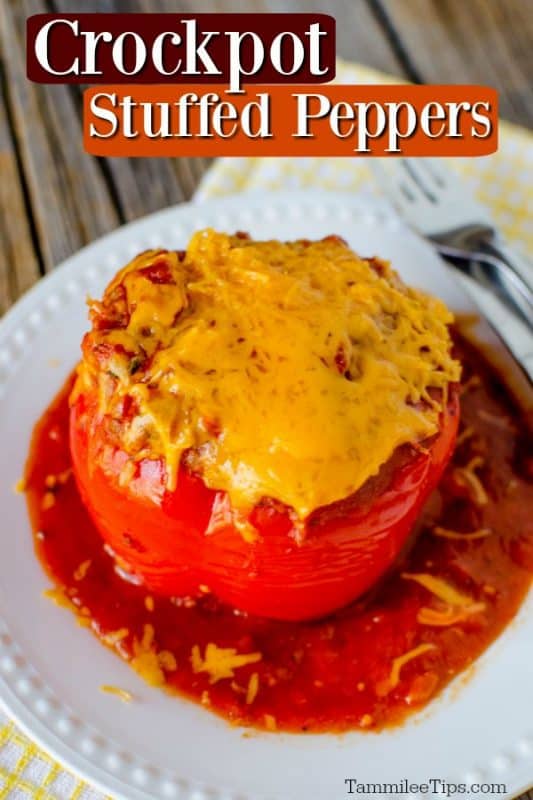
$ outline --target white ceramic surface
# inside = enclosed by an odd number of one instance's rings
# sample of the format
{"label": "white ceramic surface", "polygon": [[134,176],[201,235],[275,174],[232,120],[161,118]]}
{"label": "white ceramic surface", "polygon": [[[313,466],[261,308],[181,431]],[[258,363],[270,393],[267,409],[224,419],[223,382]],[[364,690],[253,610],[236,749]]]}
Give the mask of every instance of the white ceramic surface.
{"label": "white ceramic surface", "polygon": [[[332,233],[343,235],[360,254],[388,257],[408,282],[431,290],[457,310],[468,310],[469,302],[427,246],[403,227],[388,209],[372,200],[315,192],[295,193],[248,195],[171,208],[120,229],[76,254],[26,295],[0,323],[0,500],[0,702],[27,732],[60,761],[107,792],[128,800],[145,800],[149,797],[189,800],[325,800],[346,797],[345,777],[367,782],[422,781],[432,777],[459,783],[506,783],[508,798],[533,782],[533,624],[531,595],[514,622],[479,661],[472,677],[460,688],[461,679],[428,709],[398,729],[378,734],[314,735],[253,734],[249,738],[200,707],[145,686],[127,666],[75,623],[71,615],[41,597],[48,582],[34,556],[24,499],[12,490],[22,472],[32,426],[78,358],[80,337],[86,326],[85,295],[99,294],[115,270],[142,249],[155,246],[183,248],[193,230],[208,226],[227,231],[247,230],[256,238],[315,238]],[[130,689],[138,700],[127,705],[98,690],[103,682]]]}

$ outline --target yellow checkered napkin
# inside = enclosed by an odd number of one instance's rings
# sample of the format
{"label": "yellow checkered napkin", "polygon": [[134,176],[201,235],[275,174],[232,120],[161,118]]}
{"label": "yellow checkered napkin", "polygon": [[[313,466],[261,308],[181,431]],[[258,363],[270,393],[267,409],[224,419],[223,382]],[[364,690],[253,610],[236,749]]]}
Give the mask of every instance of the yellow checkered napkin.
{"label": "yellow checkered napkin", "polygon": [[44,752],[17,730],[16,726],[0,711],[0,797],[12,800],[103,800],[103,796],[65,770]]}
{"label": "yellow checkered napkin", "polygon": [[[464,182],[490,210],[496,223],[514,245],[533,255],[533,227],[530,213],[533,206],[533,134],[503,122],[500,128],[500,147],[498,153],[485,158],[458,160],[451,164]],[[339,191],[376,191],[365,159],[221,159],[216,162],[205,178],[197,194],[197,200],[253,189],[275,190],[280,189],[317,188]],[[76,779],[35,746],[0,711],[0,798],[15,800],[102,800],[102,795]],[[338,69],[339,80],[346,83],[390,83],[393,79],[358,65],[340,63]],[[494,321],[502,310],[495,307],[486,310]]]}

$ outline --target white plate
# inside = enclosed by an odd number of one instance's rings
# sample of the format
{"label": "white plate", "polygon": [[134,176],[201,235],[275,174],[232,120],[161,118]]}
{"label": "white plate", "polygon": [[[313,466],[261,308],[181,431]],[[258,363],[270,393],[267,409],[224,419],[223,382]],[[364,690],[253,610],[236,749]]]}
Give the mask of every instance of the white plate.
{"label": "white plate", "polygon": [[[26,732],[63,763],[105,791],[128,800],[156,797],[186,800],[257,800],[267,798],[332,800],[346,796],[346,777],[368,783],[421,782],[434,777],[457,783],[506,783],[508,797],[528,787],[533,777],[533,624],[531,595],[516,620],[480,660],[465,687],[453,686],[427,710],[398,729],[377,734],[315,735],[254,734],[249,738],[193,703],[169,697],[144,685],[131,669],[103,647],[87,631],[77,627],[71,615],[40,596],[48,583],[34,555],[24,499],[11,491],[22,472],[32,426],[78,358],[80,337],[86,326],[85,294],[100,292],[115,270],[139,251],[154,246],[183,248],[193,230],[207,226],[229,231],[246,230],[258,238],[316,238],[333,232],[343,235],[360,254],[388,257],[408,282],[430,289],[456,309],[469,309],[468,302],[428,247],[402,226],[388,209],[372,200],[317,192],[243,195],[203,204],[174,207],[125,227],[82,250],[34,288],[9,313],[0,326],[1,533],[0,538],[0,701]],[[140,700],[126,705],[98,690],[102,682],[130,689]],[[51,359],[59,359],[60,368],[51,366]]]}

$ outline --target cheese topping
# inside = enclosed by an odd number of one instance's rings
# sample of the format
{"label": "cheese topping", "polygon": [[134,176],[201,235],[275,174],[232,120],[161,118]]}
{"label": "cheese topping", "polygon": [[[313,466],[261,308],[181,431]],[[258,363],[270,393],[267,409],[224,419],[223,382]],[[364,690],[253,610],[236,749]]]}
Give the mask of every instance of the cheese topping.
{"label": "cheese topping", "polygon": [[[428,607],[421,608],[417,615],[417,621],[421,624],[439,627],[451,626],[467,620],[473,615],[480,613],[485,610],[485,603],[476,601],[469,595],[460,591],[443,579],[427,573],[402,573],[402,578],[416,582],[434,595],[441,603],[443,607],[437,609]],[[450,538],[468,538],[469,534],[458,534],[439,527],[440,535]],[[475,535],[486,532],[482,529],[471,534],[469,538],[482,538]]]}
{"label": "cheese topping", "polygon": [[92,560],[88,559],[80,563],[80,564],[73,574],[74,580],[78,582],[83,580],[87,574],[92,564]]}
{"label": "cheese topping", "polygon": [[111,694],[116,696],[124,702],[128,703],[132,701],[133,695],[128,691],[119,687],[105,684],[100,686],[100,690],[105,693]]}
{"label": "cheese topping", "polygon": [[254,672],[250,677],[246,693],[246,704],[250,705],[254,702],[259,690],[259,676],[257,672]]}
{"label": "cheese topping", "polygon": [[431,643],[425,643],[416,647],[393,659],[389,676],[385,681],[382,681],[376,685],[376,693],[380,696],[384,696],[397,687],[400,682],[401,672],[403,667],[412,660],[421,656],[426,653],[437,649],[436,645]]}
{"label": "cheese topping", "polygon": [[169,490],[175,487],[181,458],[213,488],[227,491],[233,508],[246,513],[263,497],[272,497],[290,506],[302,521],[312,510],[351,495],[376,473],[400,444],[420,442],[438,432],[440,397],[445,397],[448,383],[460,379],[460,365],[451,357],[448,329],[453,317],[439,300],[404,285],[387,263],[359,258],[337,236],[314,242],[259,242],[206,230],[195,233],[185,254],[152,250],[137,257],[114,278],[101,302],[91,302],[92,331],[86,336],[76,392],[90,388],[98,390],[101,415],[121,425],[121,444],[134,459],[164,457]]}
{"label": "cheese topping", "polygon": [[458,483],[468,489],[473,502],[480,507],[485,505],[490,501],[486,490],[478,475],[474,472],[477,468],[482,467],[484,462],[483,458],[479,456],[475,456],[465,467],[455,467],[454,474]]}
{"label": "cheese topping", "polygon": [[417,620],[420,624],[438,627],[448,627],[468,620],[472,615],[480,613],[484,611],[486,607],[484,603],[472,603],[472,605],[458,609],[452,606],[447,606],[442,610],[425,607],[421,608],[417,615]]}
{"label": "cheese topping", "polygon": [[416,582],[433,594],[440,600],[449,605],[460,608],[470,606],[474,602],[471,596],[460,591],[443,579],[427,573],[402,573],[402,578]]}
{"label": "cheese topping", "polygon": [[155,632],[154,627],[150,624],[145,624],[143,628],[143,635],[141,639],[135,638],[133,642],[133,656],[131,659],[131,666],[149,685],[157,687],[163,686],[166,682],[165,672],[175,671],[177,668],[177,663],[174,654],[167,650],[157,650],[155,642]]}
{"label": "cheese topping", "polygon": [[470,541],[485,538],[493,532],[490,528],[480,528],[474,531],[464,533],[437,526],[432,529],[432,533],[438,537],[461,541]]}
{"label": "cheese topping", "polygon": [[235,648],[222,648],[213,643],[208,643],[205,648],[205,653],[203,658],[202,658],[199,646],[195,645],[192,649],[191,654],[191,662],[194,673],[205,672],[209,675],[210,683],[214,684],[220,680],[234,677],[234,670],[244,666],[259,662],[262,657],[261,653],[255,653],[239,654]]}

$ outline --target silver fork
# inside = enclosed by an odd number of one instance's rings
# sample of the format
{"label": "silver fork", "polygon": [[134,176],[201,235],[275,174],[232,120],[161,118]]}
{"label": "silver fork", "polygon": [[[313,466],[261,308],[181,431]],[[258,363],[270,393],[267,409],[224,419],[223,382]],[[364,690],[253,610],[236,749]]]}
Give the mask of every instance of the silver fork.
{"label": "silver fork", "polygon": [[533,330],[533,266],[505,245],[488,213],[461,185],[457,177],[438,160],[427,158],[369,159],[369,164],[382,189],[409,224],[428,239],[442,256],[491,290]]}

